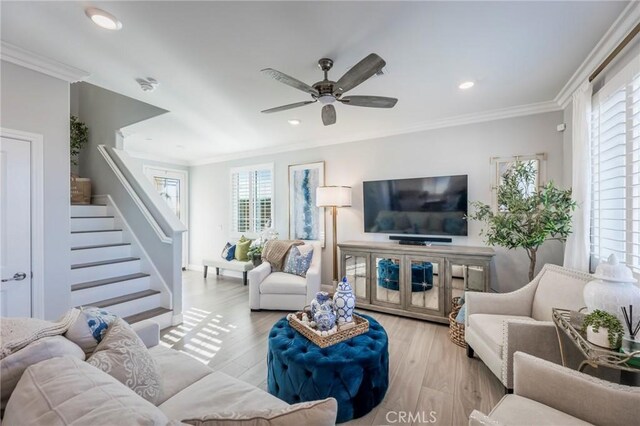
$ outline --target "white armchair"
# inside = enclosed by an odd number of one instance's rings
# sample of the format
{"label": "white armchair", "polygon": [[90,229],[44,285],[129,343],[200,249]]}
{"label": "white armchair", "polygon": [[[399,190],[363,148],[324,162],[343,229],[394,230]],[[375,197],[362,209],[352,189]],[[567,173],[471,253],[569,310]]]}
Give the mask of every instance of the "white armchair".
{"label": "white armchair", "polygon": [[583,289],[587,282],[593,279],[589,274],[560,267],[555,265],[547,264],[531,282],[520,289],[509,293],[491,293],[465,292],[466,316],[465,339],[467,343],[467,355],[473,358],[474,352],[501,381],[508,391],[513,388],[513,354],[518,350],[558,364],[562,363],[557,333],[552,318],[552,308],[560,308],[578,310],[584,306]]}
{"label": "white armchair", "polygon": [[271,263],[262,261],[263,263],[248,273],[250,297],[250,310],[274,310],[295,311],[300,310],[310,302],[320,290],[321,276],[321,261],[322,255],[320,243],[311,243],[313,247],[313,254],[311,264],[305,277],[282,272],[271,272]]}

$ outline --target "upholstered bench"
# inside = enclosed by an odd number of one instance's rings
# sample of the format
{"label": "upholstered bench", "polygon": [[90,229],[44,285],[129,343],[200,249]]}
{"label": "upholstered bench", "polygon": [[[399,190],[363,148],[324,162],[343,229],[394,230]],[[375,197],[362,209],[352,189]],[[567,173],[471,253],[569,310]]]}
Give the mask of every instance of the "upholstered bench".
{"label": "upholstered bench", "polygon": [[370,321],[370,328],[368,332],[348,340],[326,348],[320,348],[290,327],[286,318],[279,320],[270,331],[268,346],[268,392],[286,402],[300,402],[332,397],[338,401],[338,409],[337,422],[340,423],[364,416],[380,403],[384,397],[388,386],[388,366],[389,360],[387,335],[382,326],[371,317],[362,315]]}
{"label": "upholstered bench", "polygon": [[252,261],[241,261],[235,260],[228,261],[224,259],[217,260],[203,260],[204,272],[204,278],[206,278],[209,266],[216,268],[216,275],[220,275],[220,269],[227,270],[237,271],[243,273],[243,284],[247,286],[247,273],[254,267]]}

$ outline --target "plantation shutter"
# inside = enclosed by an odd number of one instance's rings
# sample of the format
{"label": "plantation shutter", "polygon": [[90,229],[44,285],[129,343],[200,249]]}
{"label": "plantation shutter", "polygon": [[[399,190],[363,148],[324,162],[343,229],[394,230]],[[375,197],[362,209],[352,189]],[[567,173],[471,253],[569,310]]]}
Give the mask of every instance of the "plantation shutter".
{"label": "plantation shutter", "polygon": [[239,233],[246,233],[255,234],[261,232],[272,220],[273,182],[273,172],[271,167],[267,166],[256,166],[256,168],[245,168],[233,169],[231,175],[232,232]]}
{"label": "plantation shutter", "polygon": [[603,86],[593,99],[591,152],[592,156],[592,212],[591,245],[592,268],[613,253],[636,273],[640,273],[640,60],[634,61]]}

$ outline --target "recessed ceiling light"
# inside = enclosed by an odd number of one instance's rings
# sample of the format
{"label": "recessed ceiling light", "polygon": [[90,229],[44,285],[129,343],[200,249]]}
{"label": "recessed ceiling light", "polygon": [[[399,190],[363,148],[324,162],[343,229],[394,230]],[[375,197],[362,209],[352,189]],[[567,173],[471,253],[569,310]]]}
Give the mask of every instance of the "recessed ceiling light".
{"label": "recessed ceiling light", "polygon": [[122,23],[113,15],[103,10],[96,8],[90,7],[85,10],[85,13],[94,23],[102,28],[110,30],[120,30],[122,27]]}
{"label": "recessed ceiling light", "polygon": [[178,149],[183,149],[186,147],[183,145],[179,145],[181,144],[174,146]]}
{"label": "recessed ceiling light", "polygon": [[290,119],[289,118],[288,123],[293,126],[297,126],[297,125],[301,124],[301,120],[297,119]]}
{"label": "recessed ceiling light", "polygon": [[459,86],[460,89],[464,90],[472,88],[475,84],[473,81],[464,81],[466,82],[462,82]]}

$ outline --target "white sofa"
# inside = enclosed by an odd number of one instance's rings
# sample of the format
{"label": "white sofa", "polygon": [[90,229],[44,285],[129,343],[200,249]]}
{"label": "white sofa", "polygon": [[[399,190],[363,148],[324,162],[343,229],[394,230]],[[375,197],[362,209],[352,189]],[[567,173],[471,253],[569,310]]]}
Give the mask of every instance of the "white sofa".
{"label": "white sofa", "polygon": [[562,425],[566,426],[591,425],[624,426],[638,424],[640,413],[640,388],[619,385],[584,374],[521,352],[515,352],[514,357],[514,393],[505,395],[487,416],[475,410],[470,414],[469,426],[510,426],[529,425],[552,426]]}
{"label": "white sofa", "polygon": [[282,272],[272,272],[270,263],[265,261],[260,265],[249,272],[250,310],[272,310],[295,311],[300,310],[310,302],[320,290],[321,276],[321,262],[322,258],[321,247],[320,243],[311,243],[313,247],[313,254],[311,264],[305,277]]}
{"label": "white sofa", "polygon": [[[148,320],[133,325],[134,329],[148,348],[159,368],[162,386],[161,398],[156,407],[104,372],[73,356],[55,357],[32,365],[25,371],[8,401],[2,421],[5,426],[29,425],[107,425],[122,424],[177,425],[186,419],[196,419],[213,416],[224,425],[240,424],[245,425],[261,424],[259,418],[277,412],[282,420],[269,423],[275,425],[284,425],[285,412],[296,411],[295,415],[307,419],[312,418],[327,426],[334,423],[337,410],[337,403],[332,399],[292,406],[260,389],[220,372],[215,372],[209,367],[189,356],[159,344],[159,324]],[[307,407],[321,405],[322,410],[311,413],[298,413]],[[239,422],[241,416],[253,416],[254,421]]]}
{"label": "white sofa", "polygon": [[465,339],[467,343],[467,355],[473,357],[474,351],[486,365],[501,381],[508,391],[513,388],[513,373],[512,360],[514,352],[521,351],[560,364],[562,363],[557,333],[552,318],[552,308],[560,308],[578,310],[584,306],[583,287],[594,278],[589,274],[564,268],[547,263],[533,281],[516,291],[508,293],[491,293],[465,292],[466,314]]}

